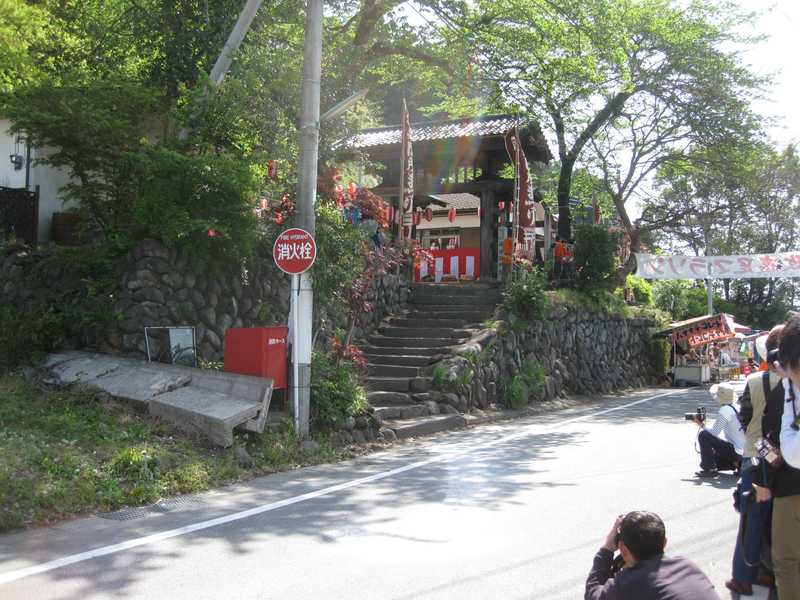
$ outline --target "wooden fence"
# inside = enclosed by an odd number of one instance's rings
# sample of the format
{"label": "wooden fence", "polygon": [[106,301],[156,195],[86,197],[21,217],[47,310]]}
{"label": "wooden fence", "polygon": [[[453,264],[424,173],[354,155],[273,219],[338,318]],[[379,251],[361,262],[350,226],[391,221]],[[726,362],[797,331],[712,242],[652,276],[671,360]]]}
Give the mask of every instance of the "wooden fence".
{"label": "wooden fence", "polygon": [[23,240],[29,244],[35,244],[38,238],[38,227],[39,185],[33,192],[22,188],[9,188],[0,186],[0,240],[12,238]]}

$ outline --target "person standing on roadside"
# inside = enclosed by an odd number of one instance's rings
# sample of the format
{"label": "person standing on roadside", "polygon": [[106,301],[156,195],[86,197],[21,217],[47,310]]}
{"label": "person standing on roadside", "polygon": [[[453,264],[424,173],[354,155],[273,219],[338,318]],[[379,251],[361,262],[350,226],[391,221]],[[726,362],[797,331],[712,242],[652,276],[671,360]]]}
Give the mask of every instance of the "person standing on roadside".
{"label": "person standing on roadside", "polygon": [[[741,595],[753,595],[752,585],[758,583],[767,587],[773,587],[775,581],[768,575],[759,573],[761,567],[762,541],[765,529],[769,524],[769,515],[771,508],[771,502],[756,502],[752,487],[755,475],[760,467],[756,447],[762,436],[762,418],[769,399],[773,398],[771,405],[780,404],[783,400],[784,393],[781,378],[774,368],[765,373],[757,372],[750,375],[740,402],[739,418],[745,430],[745,441],[740,480],[737,485],[738,489],[738,509],[740,513],[740,522],[732,564],[732,578],[725,582],[725,586],[730,590]],[[778,325],[771,330],[766,340],[766,352],[778,350],[783,325]]]}
{"label": "person standing on roadside", "polygon": [[[800,408],[797,391],[800,387],[800,315],[795,315],[785,325],[781,334],[776,367],[778,373],[783,376],[784,398],[773,403],[771,399],[767,403],[762,426],[767,453],[762,463],[763,470],[754,482],[758,502],[773,499],[772,534],[772,556],[778,593],[781,600],[800,600],[800,433],[800,422],[797,415]],[[769,358],[775,364],[774,357]]]}

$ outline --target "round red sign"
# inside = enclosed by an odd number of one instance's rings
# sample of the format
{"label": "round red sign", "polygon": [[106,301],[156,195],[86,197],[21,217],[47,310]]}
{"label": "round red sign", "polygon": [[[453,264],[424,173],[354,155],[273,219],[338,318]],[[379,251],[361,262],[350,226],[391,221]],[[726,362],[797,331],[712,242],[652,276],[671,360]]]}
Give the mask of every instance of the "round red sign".
{"label": "round red sign", "polygon": [[273,257],[278,268],[289,274],[301,274],[312,266],[316,257],[316,244],[313,236],[303,229],[291,228],[281,233],[276,240],[273,249]]}

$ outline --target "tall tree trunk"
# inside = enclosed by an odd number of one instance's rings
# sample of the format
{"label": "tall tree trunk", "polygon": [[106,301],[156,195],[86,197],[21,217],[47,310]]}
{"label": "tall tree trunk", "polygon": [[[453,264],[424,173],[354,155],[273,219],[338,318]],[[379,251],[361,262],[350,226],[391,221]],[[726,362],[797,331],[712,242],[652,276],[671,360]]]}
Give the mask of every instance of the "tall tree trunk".
{"label": "tall tree trunk", "polygon": [[569,203],[572,176],[575,163],[575,158],[562,158],[559,177],[557,194],[559,219],[558,224],[558,236],[563,239],[568,239],[572,237],[571,226],[571,217]]}

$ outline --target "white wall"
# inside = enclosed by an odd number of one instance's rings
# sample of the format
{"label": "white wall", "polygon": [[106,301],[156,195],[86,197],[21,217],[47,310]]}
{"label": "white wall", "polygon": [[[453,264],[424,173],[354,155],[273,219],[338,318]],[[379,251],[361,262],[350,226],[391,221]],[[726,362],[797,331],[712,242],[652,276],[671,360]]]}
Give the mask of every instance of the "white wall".
{"label": "white wall", "polygon": [[[10,159],[10,155],[15,153],[15,148],[14,137],[7,131],[10,126],[10,121],[0,119],[0,186],[4,187],[21,188],[25,186],[25,171],[24,164],[21,170],[15,171]],[[20,154],[25,155],[25,145],[21,143],[18,150]]]}
{"label": "white wall", "polygon": [[[30,186],[31,191],[38,185],[40,186],[39,219],[39,226],[38,231],[39,241],[47,241],[51,239],[52,213],[68,210],[74,203],[64,203],[59,189],[69,182],[70,178],[63,170],[53,168],[47,165],[36,164],[35,159],[47,155],[48,150],[33,149],[31,155],[33,162],[31,167]],[[0,119],[0,178],[0,186],[19,188],[25,188],[25,168],[15,172],[10,160],[10,155],[15,152],[14,137],[7,132],[11,124],[8,120]],[[20,144],[19,153],[25,156],[25,144]]]}

